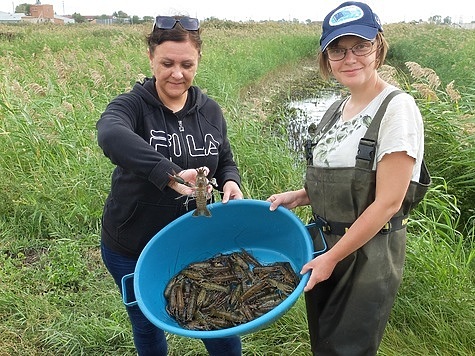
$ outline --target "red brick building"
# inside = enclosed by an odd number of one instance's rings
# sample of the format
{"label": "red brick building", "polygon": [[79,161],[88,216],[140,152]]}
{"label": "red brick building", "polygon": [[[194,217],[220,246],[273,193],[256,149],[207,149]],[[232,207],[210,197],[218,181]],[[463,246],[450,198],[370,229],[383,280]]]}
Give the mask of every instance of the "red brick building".
{"label": "red brick building", "polygon": [[51,21],[52,20],[54,19],[54,14],[53,5],[49,5],[45,4],[46,5],[38,4],[38,1],[37,4],[33,5],[30,6],[30,15],[31,17],[47,19]]}
{"label": "red brick building", "polygon": [[64,23],[64,21],[56,17],[54,12],[53,5],[45,4],[41,4],[40,1],[36,1],[36,4],[30,6],[30,16],[24,17],[21,20],[36,23],[49,23],[47,22],[62,24]]}

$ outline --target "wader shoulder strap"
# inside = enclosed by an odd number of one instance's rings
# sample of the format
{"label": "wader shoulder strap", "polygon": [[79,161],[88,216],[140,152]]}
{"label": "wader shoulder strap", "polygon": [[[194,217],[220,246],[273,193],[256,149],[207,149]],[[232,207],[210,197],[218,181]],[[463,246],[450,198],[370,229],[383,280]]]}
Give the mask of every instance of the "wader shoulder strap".
{"label": "wader shoulder strap", "polygon": [[376,146],[378,138],[380,125],[383,117],[386,111],[388,105],[392,98],[397,95],[404,92],[400,90],[395,90],[388,94],[381,104],[365,134],[365,135],[360,141],[356,158],[356,167],[372,169],[375,157]]}
{"label": "wader shoulder strap", "polygon": [[308,131],[318,135],[317,140],[308,139],[305,143],[305,147],[306,159],[308,164],[312,164],[313,156],[312,151],[313,147],[317,144],[319,139],[334,125],[339,118],[340,107],[346,99],[338,99],[326,110],[323,116],[318,125],[311,124]]}
{"label": "wader shoulder strap", "polygon": [[345,100],[346,99],[339,99],[334,102],[327,110],[324,114],[321,120],[317,126],[315,130],[315,132],[319,134],[319,136],[321,136],[331,128],[339,118],[339,115],[337,115],[341,106]]}
{"label": "wader shoulder strap", "polygon": [[[370,170],[372,169],[375,157],[376,144],[378,139],[380,123],[388,105],[391,99],[402,92],[401,90],[395,90],[388,95],[384,100],[373,119],[364,137],[360,141],[358,149],[358,153],[356,159],[356,167],[364,168]],[[431,183],[431,177],[426,165],[424,158],[422,160],[419,182],[415,182],[411,181],[403,203],[404,214],[407,215],[424,197]]]}

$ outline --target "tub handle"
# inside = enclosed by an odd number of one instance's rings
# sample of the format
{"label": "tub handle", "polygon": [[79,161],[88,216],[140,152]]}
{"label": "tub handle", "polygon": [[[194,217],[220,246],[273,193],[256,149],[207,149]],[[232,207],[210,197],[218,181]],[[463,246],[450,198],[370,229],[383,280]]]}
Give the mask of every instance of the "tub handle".
{"label": "tub handle", "polygon": [[317,228],[319,236],[321,237],[321,239],[323,247],[319,250],[313,252],[313,254],[315,257],[321,254],[327,250],[327,245],[321,226],[315,222],[313,222],[304,226],[309,230],[312,228]]}
{"label": "tub handle", "polygon": [[138,303],[137,302],[136,300],[131,301],[127,300],[129,299],[127,293],[127,281],[132,278],[134,277],[134,273],[131,273],[123,276],[121,281],[122,287],[122,293],[123,303],[127,306],[134,306]]}

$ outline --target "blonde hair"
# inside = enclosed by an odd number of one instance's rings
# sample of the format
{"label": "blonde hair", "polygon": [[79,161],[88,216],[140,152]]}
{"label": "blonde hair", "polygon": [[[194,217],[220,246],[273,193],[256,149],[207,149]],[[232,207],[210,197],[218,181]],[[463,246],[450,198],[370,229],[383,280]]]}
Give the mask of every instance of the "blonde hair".
{"label": "blonde hair", "polygon": [[[382,33],[378,32],[375,39],[377,45],[376,64],[376,69],[379,69],[384,63],[389,47],[388,43]],[[330,62],[327,55],[326,51],[322,52],[319,49],[318,58],[318,65],[320,74],[323,79],[328,80],[332,77]]]}

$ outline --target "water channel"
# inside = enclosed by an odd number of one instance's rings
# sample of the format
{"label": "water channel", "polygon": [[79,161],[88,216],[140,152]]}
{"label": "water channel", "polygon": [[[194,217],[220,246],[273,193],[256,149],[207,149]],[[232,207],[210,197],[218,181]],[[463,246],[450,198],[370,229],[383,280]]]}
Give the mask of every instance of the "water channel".
{"label": "water channel", "polygon": [[292,114],[289,118],[287,130],[289,134],[289,142],[290,148],[300,156],[304,153],[303,147],[305,142],[309,137],[308,130],[309,126],[313,123],[318,124],[325,112],[334,101],[341,98],[340,92],[332,91],[326,91],[319,93],[319,97],[314,97],[301,100],[292,101],[287,104]]}

